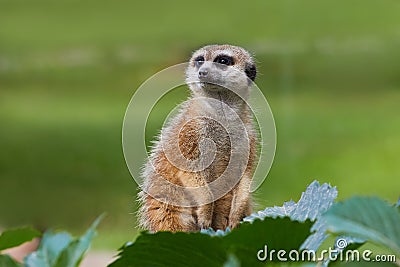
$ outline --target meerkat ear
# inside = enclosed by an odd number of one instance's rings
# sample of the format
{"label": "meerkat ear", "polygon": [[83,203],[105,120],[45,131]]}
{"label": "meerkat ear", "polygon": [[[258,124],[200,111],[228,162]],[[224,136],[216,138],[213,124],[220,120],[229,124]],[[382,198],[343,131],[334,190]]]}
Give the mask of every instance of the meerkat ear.
{"label": "meerkat ear", "polygon": [[245,72],[249,79],[251,79],[253,81],[255,80],[257,72],[255,64],[251,63],[246,63],[245,70]]}

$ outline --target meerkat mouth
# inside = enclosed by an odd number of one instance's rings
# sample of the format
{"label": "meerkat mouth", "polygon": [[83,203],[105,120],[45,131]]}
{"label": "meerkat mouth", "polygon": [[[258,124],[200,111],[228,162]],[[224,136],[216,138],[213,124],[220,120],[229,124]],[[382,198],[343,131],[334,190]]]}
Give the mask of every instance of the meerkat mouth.
{"label": "meerkat mouth", "polygon": [[228,89],[221,85],[215,83],[203,81],[199,81],[198,84],[201,88],[205,90],[216,91],[228,90]]}

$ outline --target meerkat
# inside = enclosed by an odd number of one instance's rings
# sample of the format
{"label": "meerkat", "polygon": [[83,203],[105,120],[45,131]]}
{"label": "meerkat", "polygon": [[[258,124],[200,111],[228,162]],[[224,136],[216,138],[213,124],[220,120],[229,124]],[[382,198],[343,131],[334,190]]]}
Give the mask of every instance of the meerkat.
{"label": "meerkat", "polygon": [[[186,72],[186,82],[191,92],[191,96],[177,115],[162,129],[160,137],[153,146],[148,160],[143,169],[143,179],[142,190],[138,196],[141,206],[138,211],[139,225],[143,228],[152,232],[163,231],[182,231],[191,232],[211,228],[215,230],[237,227],[242,219],[252,212],[252,202],[250,192],[250,186],[257,156],[258,138],[251,110],[246,102],[257,73],[255,62],[250,53],[240,47],[229,45],[208,45],[194,52],[189,62]],[[223,176],[225,180],[219,183],[218,188],[226,185],[229,191],[220,193],[219,189],[211,186],[218,178]],[[180,189],[200,187],[206,190],[185,194]],[[187,161],[185,169],[174,162],[175,158]],[[239,163],[228,166],[234,156]],[[223,124],[224,122],[231,122],[228,130]],[[187,204],[179,205],[180,199]],[[228,167],[235,171],[227,171]],[[238,127],[241,122],[244,127]]]}

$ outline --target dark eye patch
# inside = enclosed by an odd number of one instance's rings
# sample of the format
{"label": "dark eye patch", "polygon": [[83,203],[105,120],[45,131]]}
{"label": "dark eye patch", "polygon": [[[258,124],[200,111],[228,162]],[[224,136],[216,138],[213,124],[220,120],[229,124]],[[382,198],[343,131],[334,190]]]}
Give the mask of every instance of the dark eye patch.
{"label": "dark eye patch", "polygon": [[215,63],[217,63],[229,66],[234,65],[234,61],[233,57],[225,55],[218,55],[214,60]]}
{"label": "dark eye patch", "polygon": [[246,63],[245,70],[245,72],[249,79],[253,81],[255,80],[257,74],[257,70],[255,64],[250,63]]}
{"label": "dark eye patch", "polygon": [[204,62],[205,60],[204,56],[199,56],[194,59],[195,65],[196,67],[200,67]]}

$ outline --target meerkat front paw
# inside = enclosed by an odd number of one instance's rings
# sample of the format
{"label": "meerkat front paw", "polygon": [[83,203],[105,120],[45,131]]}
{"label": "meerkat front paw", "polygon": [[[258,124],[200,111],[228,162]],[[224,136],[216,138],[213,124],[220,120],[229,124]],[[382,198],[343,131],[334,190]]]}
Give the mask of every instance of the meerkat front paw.
{"label": "meerkat front paw", "polygon": [[200,220],[199,218],[198,224],[200,229],[208,229],[210,228],[212,223],[212,219],[210,218],[201,218]]}
{"label": "meerkat front paw", "polygon": [[228,226],[231,230],[238,227],[240,223],[240,220],[230,220]]}

